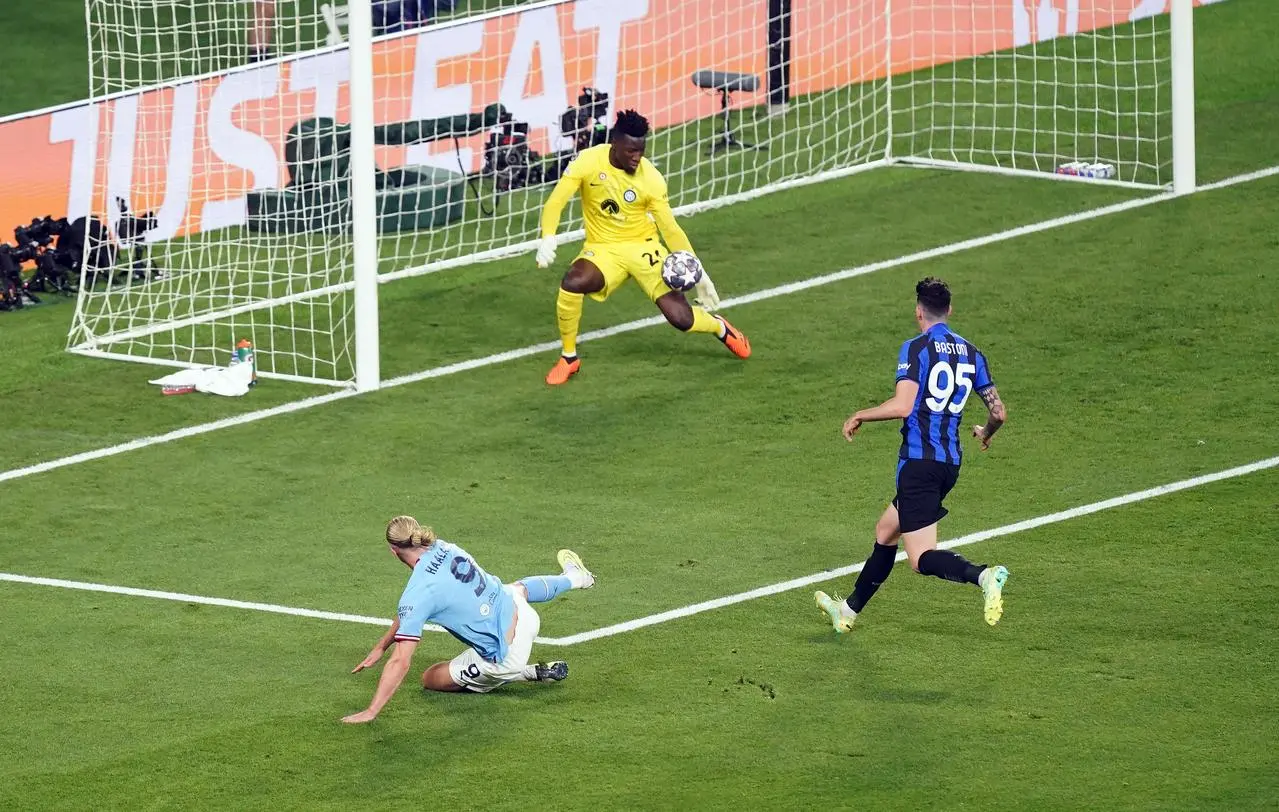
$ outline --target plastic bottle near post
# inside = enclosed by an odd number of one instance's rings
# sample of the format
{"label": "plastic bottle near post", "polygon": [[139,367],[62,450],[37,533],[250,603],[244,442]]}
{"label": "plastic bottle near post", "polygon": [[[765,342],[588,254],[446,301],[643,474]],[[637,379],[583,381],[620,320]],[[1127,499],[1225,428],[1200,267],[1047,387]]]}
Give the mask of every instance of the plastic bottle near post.
{"label": "plastic bottle near post", "polygon": [[252,343],[246,339],[241,339],[236,346],[232,361],[232,365],[243,363],[248,363],[253,365],[253,371],[250,386],[256,384],[256,372],[255,357]]}

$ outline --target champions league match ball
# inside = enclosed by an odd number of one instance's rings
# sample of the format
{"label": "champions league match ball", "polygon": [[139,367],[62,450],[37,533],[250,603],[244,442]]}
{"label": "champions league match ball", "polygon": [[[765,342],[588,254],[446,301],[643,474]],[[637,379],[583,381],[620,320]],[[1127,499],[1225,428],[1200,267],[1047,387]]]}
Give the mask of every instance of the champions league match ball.
{"label": "champions league match ball", "polygon": [[703,273],[703,267],[699,260],[693,253],[686,251],[677,251],[668,255],[663,262],[661,274],[664,282],[672,289],[678,291],[686,291],[692,288],[701,280]]}

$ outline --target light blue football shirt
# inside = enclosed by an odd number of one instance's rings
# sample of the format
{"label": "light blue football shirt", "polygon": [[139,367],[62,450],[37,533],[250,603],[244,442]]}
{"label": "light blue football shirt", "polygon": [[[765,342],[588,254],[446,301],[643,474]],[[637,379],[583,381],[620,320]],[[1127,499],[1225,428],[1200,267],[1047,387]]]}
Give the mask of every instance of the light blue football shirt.
{"label": "light blue football shirt", "polygon": [[490,662],[499,662],[507,656],[506,630],[511,626],[516,604],[499,579],[483,571],[464,549],[438,539],[418,561],[399,601],[398,609],[399,625],[395,640],[419,640],[427,622],[438,624]]}

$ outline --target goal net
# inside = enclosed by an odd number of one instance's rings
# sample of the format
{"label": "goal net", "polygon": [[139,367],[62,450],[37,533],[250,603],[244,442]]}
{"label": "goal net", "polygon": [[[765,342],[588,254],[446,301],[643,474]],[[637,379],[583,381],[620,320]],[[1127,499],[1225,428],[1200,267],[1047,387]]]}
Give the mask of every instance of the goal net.
{"label": "goal net", "polygon": [[[91,96],[98,133],[91,213],[102,221],[115,263],[87,263],[68,347],[77,352],[177,366],[225,365],[239,339],[253,341],[260,375],[345,385],[356,380],[355,325],[371,317],[356,311],[356,278],[385,282],[532,249],[542,203],[575,151],[603,140],[618,109],[637,108],[653,125],[647,154],[666,176],[675,210],[686,214],[797,185],[901,162],[1163,189],[1172,182],[1173,86],[1167,0],[542,0],[371,0],[375,32],[367,62],[350,46],[346,4],[300,0],[87,0]],[[371,71],[371,105],[375,196],[364,231],[352,199],[351,71]],[[562,238],[580,238],[580,211],[570,208]],[[377,243],[366,263],[355,246],[361,232]]]}

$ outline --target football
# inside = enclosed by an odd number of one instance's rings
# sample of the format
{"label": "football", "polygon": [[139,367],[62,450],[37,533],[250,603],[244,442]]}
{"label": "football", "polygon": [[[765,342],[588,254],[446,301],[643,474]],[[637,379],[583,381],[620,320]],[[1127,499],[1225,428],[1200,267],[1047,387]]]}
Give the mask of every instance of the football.
{"label": "football", "polygon": [[672,289],[678,291],[686,291],[692,288],[702,279],[703,269],[699,259],[693,253],[686,251],[676,251],[667,256],[664,260],[662,266],[662,279]]}

